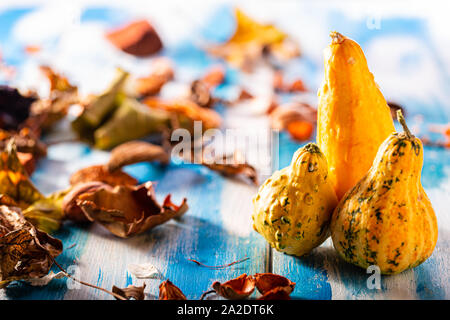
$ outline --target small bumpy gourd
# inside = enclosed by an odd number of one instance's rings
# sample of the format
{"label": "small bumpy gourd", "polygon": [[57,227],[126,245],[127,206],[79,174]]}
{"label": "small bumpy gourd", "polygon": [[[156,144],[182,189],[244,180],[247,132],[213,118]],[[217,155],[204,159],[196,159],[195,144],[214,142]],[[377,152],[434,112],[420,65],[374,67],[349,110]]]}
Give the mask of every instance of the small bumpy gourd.
{"label": "small bumpy gourd", "polygon": [[302,256],[321,244],[329,235],[329,225],[331,218],[331,214],[337,203],[337,197],[327,177],[328,172],[326,159],[317,145],[311,143],[296,151],[294,155],[290,166],[274,173],[260,188],[253,200],[254,211],[252,216],[254,229],[262,235],[273,247],[279,251],[298,256]]}
{"label": "small bumpy gourd", "polygon": [[436,244],[438,231],[436,217],[430,201],[427,196],[421,184],[420,177],[423,160],[423,149],[421,141],[410,133],[400,111],[399,120],[404,128],[405,132],[392,134],[381,146],[370,170],[342,199],[333,214],[331,225],[332,240],[335,248],[343,259],[358,266],[365,268],[371,265],[377,265],[383,274],[394,274],[417,266],[423,262],[431,255]]}
{"label": "small bumpy gourd", "polygon": [[339,199],[365,175],[371,166],[380,145],[395,130],[390,110],[369,69],[362,49],[356,42],[336,32],[330,34],[332,41],[325,51],[325,76],[323,84],[318,93],[319,97],[317,132],[317,142],[328,161],[330,179],[334,184],[336,193]]}

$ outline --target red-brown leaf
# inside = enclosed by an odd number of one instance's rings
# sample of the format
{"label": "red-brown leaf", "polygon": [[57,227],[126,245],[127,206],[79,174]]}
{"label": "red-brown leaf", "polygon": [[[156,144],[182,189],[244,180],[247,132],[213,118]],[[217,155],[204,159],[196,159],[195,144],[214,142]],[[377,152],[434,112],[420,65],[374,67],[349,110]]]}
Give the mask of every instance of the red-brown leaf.
{"label": "red-brown leaf", "polygon": [[170,281],[166,280],[167,281],[162,282],[159,287],[159,300],[187,300],[186,297],[181,290]]}
{"label": "red-brown leaf", "polygon": [[265,294],[276,288],[281,288],[289,294],[293,291],[295,287],[295,283],[291,281],[285,277],[271,273],[258,273],[254,275],[257,289],[260,293]]}
{"label": "red-brown leaf", "polygon": [[162,206],[157,202],[152,183],[148,182],[138,186],[117,186],[112,189],[108,188],[102,188],[92,193],[85,193],[79,196],[77,202],[89,220],[98,222],[115,235],[124,238],[144,232],[173,218],[179,217],[187,211],[188,207],[185,198],[179,206],[173,204],[170,199],[170,195],[166,196]]}
{"label": "red-brown leaf", "polygon": [[255,278],[246,274],[242,274],[242,275],[236,278],[223,283],[217,282],[219,281],[214,282],[212,286],[216,293],[221,296],[227,299],[234,300],[239,300],[247,298],[254,292],[255,286]]}

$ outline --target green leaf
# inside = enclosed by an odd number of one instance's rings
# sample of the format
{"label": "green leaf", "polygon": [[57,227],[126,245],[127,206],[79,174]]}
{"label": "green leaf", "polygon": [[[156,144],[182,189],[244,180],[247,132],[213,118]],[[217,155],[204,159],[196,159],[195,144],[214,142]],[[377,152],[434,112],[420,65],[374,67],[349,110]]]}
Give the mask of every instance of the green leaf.
{"label": "green leaf", "polygon": [[61,223],[65,216],[62,208],[62,204],[64,196],[68,193],[70,189],[56,192],[45,198],[38,200],[32,204],[23,211],[23,214],[28,221],[32,223],[35,227],[44,232],[51,233],[59,229],[61,225]]}

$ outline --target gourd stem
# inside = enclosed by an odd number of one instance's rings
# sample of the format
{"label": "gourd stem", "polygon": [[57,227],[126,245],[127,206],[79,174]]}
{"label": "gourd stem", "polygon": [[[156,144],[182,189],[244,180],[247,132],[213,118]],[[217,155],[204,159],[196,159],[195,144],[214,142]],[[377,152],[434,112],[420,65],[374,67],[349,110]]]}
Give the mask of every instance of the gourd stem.
{"label": "gourd stem", "polygon": [[402,110],[397,110],[397,118],[399,122],[402,126],[404,131],[405,131],[406,136],[411,139],[414,138],[414,137],[407,126],[405,119],[401,111]]}
{"label": "gourd stem", "polygon": [[332,44],[339,44],[343,42],[345,38],[343,35],[336,31],[332,31],[331,33],[330,31],[330,36],[332,39]]}

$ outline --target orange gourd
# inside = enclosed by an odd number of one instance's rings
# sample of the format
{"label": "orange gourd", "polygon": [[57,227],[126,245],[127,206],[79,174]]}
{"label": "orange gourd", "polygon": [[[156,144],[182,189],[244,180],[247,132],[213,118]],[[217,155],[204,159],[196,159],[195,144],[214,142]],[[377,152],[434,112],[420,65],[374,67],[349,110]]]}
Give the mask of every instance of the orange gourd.
{"label": "orange gourd", "polygon": [[319,93],[318,119],[317,130],[317,143],[328,160],[330,178],[335,188],[338,198],[342,197],[346,191],[353,187],[367,172],[371,165],[380,145],[395,129],[388,105],[369,70],[363,51],[356,42],[336,32],[331,33],[332,42],[325,51],[325,79]]}

